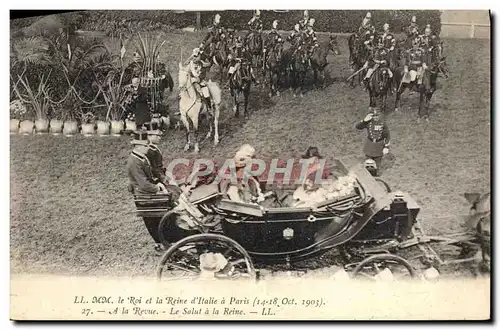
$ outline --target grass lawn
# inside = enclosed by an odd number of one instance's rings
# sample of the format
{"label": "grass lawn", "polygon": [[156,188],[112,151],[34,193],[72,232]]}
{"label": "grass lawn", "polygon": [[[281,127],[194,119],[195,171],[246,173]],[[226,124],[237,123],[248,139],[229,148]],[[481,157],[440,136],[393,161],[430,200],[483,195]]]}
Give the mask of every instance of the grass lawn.
{"label": "grass lawn", "polygon": [[[141,219],[135,218],[132,198],[127,190],[126,161],[131,148],[128,137],[95,138],[54,136],[17,136],[11,136],[11,252],[12,272],[117,275],[153,275],[158,258],[152,249],[152,242]],[[389,114],[387,118],[392,137],[391,150],[396,158],[394,165],[382,174],[392,187],[411,194],[422,207],[420,216],[426,230],[435,234],[459,231],[468,208],[463,192],[486,192],[490,186],[490,40],[471,40],[445,39],[445,54],[452,74],[448,80],[441,79],[432,103],[431,123],[416,123],[418,96],[403,95],[401,112]],[[324,156],[341,158],[350,167],[363,160],[362,148],[366,132],[357,131],[353,126],[367,113],[369,96],[359,88],[352,89],[343,82],[349,76],[347,39],[340,36],[341,55],[329,57],[327,90],[311,90],[302,98],[293,98],[288,90],[279,97],[270,98],[262,87],[254,87],[250,97],[251,118],[247,121],[232,117],[228,90],[224,91],[224,104],[221,116],[221,143],[216,148],[208,141],[201,145],[200,158],[232,157],[242,143],[251,143],[259,153],[281,158],[302,154],[309,145],[316,145]],[[160,59],[167,62],[177,85],[177,67],[182,50],[184,60],[203,37],[199,33],[170,33]],[[164,138],[161,145],[166,162],[187,155],[182,151],[185,141],[184,132],[172,129]],[[171,108],[176,111],[176,90],[171,96]],[[390,98],[391,109],[394,99]]]}

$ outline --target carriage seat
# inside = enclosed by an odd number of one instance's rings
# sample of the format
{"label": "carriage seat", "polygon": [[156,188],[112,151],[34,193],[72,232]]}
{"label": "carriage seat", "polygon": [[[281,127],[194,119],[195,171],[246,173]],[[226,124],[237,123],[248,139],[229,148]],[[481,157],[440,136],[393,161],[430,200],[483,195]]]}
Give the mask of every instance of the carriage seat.
{"label": "carriage seat", "polygon": [[188,198],[189,202],[193,204],[197,204],[217,196],[221,195],[218,184],[216,183],[213,183],[205,185],[201,185],[191,190],[190,194]]}
{"label": "carriage seat", "polygon": [[140,217],[161,217],[172,208],[171,204],[172,200],[172,194],[157,194],[159,195],[151,194],[134,194],[134,201],[136,208],[136,214]]}

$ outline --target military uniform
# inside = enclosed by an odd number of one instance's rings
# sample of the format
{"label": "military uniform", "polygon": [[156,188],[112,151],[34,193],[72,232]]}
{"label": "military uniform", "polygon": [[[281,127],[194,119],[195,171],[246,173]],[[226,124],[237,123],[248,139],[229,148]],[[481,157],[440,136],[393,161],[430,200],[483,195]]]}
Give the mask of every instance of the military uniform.
{"label": "military uniform", "polygon": [[415,23],[417,22],[411,22],[409,26],[406,29],[406,33],[408,37],[411,37],[418,36],[419,32],[419,29],[417,24]]}
{"label": "military uniform", "polygon": [[125,88],[127,95],[125,100],[125,104],[128,108],[123,117],[126,118],[131,111],[135,118],[136,125],[139,127],[151,121],[151,111],[149,105],[149,94],[146,88],[140,86],[136,89],[131,85],[126,85]]}
{"label": "military uniform", "polygon": [[423,71],[426,66],[426,54],[423,48],[417,47],[412,47],[407,53],[405,60],[405,68],[408,68],[410,75],[410,80],[413,81],[418,77],[419,79],[418,83],[421,83],[421,79]]}
{"label": "military uniform", "polygon": [[302,36],[302,33],[294,30],[287,38],[287,40],[292,46],[293,47],[298,47],[300,44]]}
{"label": "military uniform", "polygon": [[395,48],[396,44],[396,40],[393,34],[389,32],[384,32],[379,36],[379,40],[388,51],[393,51]]}
{"label": "military uniform", "polygon": [[382,68],[386,68],[388,71],[389,77],[392,78],[393,74],[389,67],[388,58],[388,54],[387,50],[383,47],[378,47],[380,48],[376,48],[374,52],[370,55],[367,61],[368,72],[364,80],[368,80],[370,78],[374,71],[380,67]]}
{"label": "military uniform", "polygon": [[355,125],[358,130],[367,129],[367,139],[365,142],[363,151],[367,159],[372,159],[376,162],[377,168],[380,168],[384,148],[388,148],[390,144],[390,133],[387,124],[383,121],[380,120],[376,121],[372,120],[365,122],[364,120]]}

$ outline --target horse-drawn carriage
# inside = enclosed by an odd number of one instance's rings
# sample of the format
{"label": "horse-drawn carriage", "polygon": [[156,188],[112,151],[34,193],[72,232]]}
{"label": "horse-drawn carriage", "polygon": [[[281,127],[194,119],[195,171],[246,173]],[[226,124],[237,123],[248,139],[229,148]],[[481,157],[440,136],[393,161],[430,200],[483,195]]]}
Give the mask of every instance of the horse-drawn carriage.
{"label": "horse-drawn carriage", "polygon": [[[189,196],[181,193],[178,198],[170,195],[136,196],[137,214],[141,217],[161,217],[159,231],[162,242],[167,249],[160,261],[157,271],[158,279],[183,276],[206,274],[221,278],[247,277],[258,278],[257,266],[282,265],[290,269],[296,264],[335,251],[340,264],[355,277],[387,268],[396,273],[413,278],[421,276],[413,260],[417,260],[426,267],[437,267],[451,263],[474,261],[462,254],[462,259],[442,260],[431,245],[456,246],[461,251],[478,246],[473,231],[446,237],[432,237],[424,234],[417,218],[421,206],[408,194],[392,192],[379,182],[360,164],[349,171],[341,161],[335,160],[334,176],[338,178],[348,175],[355,178],[353,189],[348,193],[304,207],[283,206],[279,207],[264,207],[256,203],[243,203],[230,200],[224,193],[220,184],[215,182],[195,188]],[[267,189],[279,204],[295,187],[281,186]],[[418,247],[417,254],[403,258],[402,253],[412,246]],[[207,268],[207,259],[212,259],[211,266]]]}

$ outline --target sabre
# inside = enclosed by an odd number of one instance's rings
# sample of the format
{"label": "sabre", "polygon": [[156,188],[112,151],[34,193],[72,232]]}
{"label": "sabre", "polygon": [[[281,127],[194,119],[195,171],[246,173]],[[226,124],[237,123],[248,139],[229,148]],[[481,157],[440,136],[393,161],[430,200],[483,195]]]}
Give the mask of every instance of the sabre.
{"label": "sabre", "polygon": [[363,67],[357,71],[351,75],[351,76],[347,78],[347,82],[348,81],[358,74],[366,68]]}

